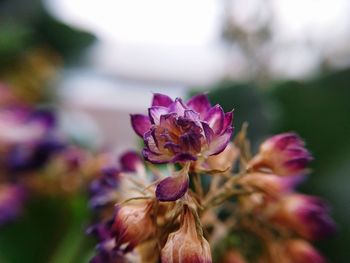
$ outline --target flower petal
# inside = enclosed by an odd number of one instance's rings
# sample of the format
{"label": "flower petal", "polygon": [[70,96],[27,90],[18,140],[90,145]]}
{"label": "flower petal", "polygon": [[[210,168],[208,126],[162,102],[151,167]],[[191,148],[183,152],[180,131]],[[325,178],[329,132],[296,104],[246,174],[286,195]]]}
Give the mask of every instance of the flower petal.
{"label": "flower petal", "polygon": [[224,131],[225,130],[230,126],[232,126],[233,115],[233,111],[232,111],[225,113],[224,121],[222,130]]}
{"label": "flower petal", "polygon": [[193,121],[198,121],[200,120],[200,116],[199,113],[196,112],[192,110],[185,110],[184,115],[185,118]]}
{"label": "flower petal", "polygon": [[201,118],[204,119],[204,117],[210,109],[211,107],[211,105],[208,99],[207,95],[203,94],[199,94],[199,95],[193,97],[187,102],[187,106],[200,114]]}
{"label": "flower petal", "polygon": [[176,98],[174,103],[170,106],[170,110],[169,112],[173,113],[173,112],[177,113],[178,116],[184,116],[185,111],[187,108],[183,103],[181,99],[180,98]]}
{"label": "flower petal", "polygon": [[189,186],[189,179],[188,174],[189,173],[180,171],[180,172],[172,176],[168,177],[164,179],[157,185],[156,192],[156,196],[159,201],[175,201],[180,198],[186,193]]}
{"label": "flower petal", "polygon": [[180,153],[176,155],[171,161],[172,163],[181,162],[190,161],[194,161],[198,159],[194,156],[190,154],[186,153]]}
{"label": "flower petal", "polygon": [[146,161],[157,164],[161,164],[170,162],[172,158],[170,156],[166,155],[159,154],[151,152],[149,149],[144,148],[142,152],[142,154]]}
{"label": "flower petal", "polygon": [[149,111],[149,115],[150,119],[153,124],[159,125],[161,116],[169,113],[169,109],[165,107],[161,106],[153,106],[147,111]]}
{"label": "flower petal", "polygon": [[231,136],[233,132],[233,128],[231,127],[229,127],[224,133],[218,136],[214,137],[210,143],[209,144],[209,149],[204,154],[208,156],[217,154],[223,151],[226,147],[229,142],[230,142]]}
{"label": "flower petal", "polygon": [[144,137],[143,136],[148,130],[150,130],[151,126],[152,125],[148,116],[141,114],[132,114],[130,115],[131,119],[131,123],[134,130],[140,137]]}
{"label": "flower petal", "polygon": [[215,134],[221,134],[222,130],[223,130],[225,115],[223,110],[221,106],[220,105],[216,105],[210,109],[207,113],[206,118],[205,116],[205,121],[207,121],[210,127],[211,127]]}
{"label": "flower petal", "polygon": [[153,153],[158,154],[160,153],[158,148],[156,139],[155,138],[154,133],[155,129],[153,128],[146,133],[145,132],[144,138],[144,142],[149,151]]}
{"label": "flower petal", "polygon": [[141,164],[142,166],[142,162],[140,156],[136,152],[132,151],[129,151],[125,153],[120,157],[120,162],[123,170],[133,172],[137,170],[137,167]]}
{"label": "flower petal", "polygon": [[160,106],[167,107],[169,106],[174,102],[169,96],[158,93],[154,93],[152,102],[152,106]]}
{"label": "flower petal", "polygon": [[213,131],[206,122],[201,122],[203,129],[206,140],[208,144],[209,145],[212,140],[214,136],[214,132]]}

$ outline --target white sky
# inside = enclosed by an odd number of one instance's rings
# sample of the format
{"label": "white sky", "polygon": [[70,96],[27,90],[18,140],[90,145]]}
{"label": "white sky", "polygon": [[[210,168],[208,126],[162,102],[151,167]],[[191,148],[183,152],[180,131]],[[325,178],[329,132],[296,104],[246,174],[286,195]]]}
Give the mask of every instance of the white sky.
{"label": "white sky", "polygon": [[[191,83],[196,83],[203,77],[205,82],[221,78],[226,74],[225,70],[235,70],[231,66],[241,62],[241,57],[230,54],[226,54],[220,42],[220,37],[223,20],[223,12],[229,1],[233,9],[230,11],[238,24],[245,25],[248,30],[255,30],[257,26],[272,17],[273,40],[270,66],[271,74],[289,77],[302,77],[315,71],[318,67],[321,53],[329,56],[331,62],[333,58],[341,58],[343,64],[348,63],[341,51],[347,52],[350,35],[350,0],[186,0],[50,0],[46,0],[46,4],[51,12],[62,20],[72,25],[92,32],[99,37],[102,43],[108,43],[104,48],[118,46],[119,50],[123,50],[123,54],[116,52],[107,63],[110,68],[116,69],[127,74],[151,74],[153,79],[157,75],[170,76],[168,80],[177,79]],[[270,10],[264,10],[264,5],[267,1],[272,5]],[[104,50],[98,57],[112,52],[112,50]],[[244,75],[241,67],[235,76]],[[189,56],[191,61],[187,64],[185,56]],[[212,62],[212,66],[204,65]],[[192,72],[195,66],[196,70]]]}

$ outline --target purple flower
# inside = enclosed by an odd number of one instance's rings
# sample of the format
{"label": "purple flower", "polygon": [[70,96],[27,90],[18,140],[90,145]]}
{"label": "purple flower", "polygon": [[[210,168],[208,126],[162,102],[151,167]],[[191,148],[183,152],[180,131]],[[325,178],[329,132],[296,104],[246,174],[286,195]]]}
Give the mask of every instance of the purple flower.
{"label": "purple flower", "polygon": [[261,144],[259,153],[252,159],[248,165],[248,169],[255,171],[261,171],[268,170],[272,171],[272,173],[283,176],[299,175],[303,175],[307,172],[306,167],[313,158],[306,148],[304,143],[299,137],[299,136],[293,133],[284,133],[273,136]]}
{"label": "purple flower", "polygon": [[19,144],[15,146],[8,152],[7,156],[6,165],[9,170],[13,172],[26,171],[38,169],[45,165],[48,161],[52,155],[61,151],[67,146],[60,138],[49,136],[34,144]]}
{"label": "purple flower", "polygon": [[37,169],[43,166],[53,154],[64,149],[65,145],[62,138],[58,137],[55,132],[56,124],[56,119],[53,113],[48,110],[35,110],[31,108],[16,106],[18,107],[9,107],[0,109],[0,143],[4,153],[2,162],[4,167],[12,172],[25,171]]}
{"label": "purple flower", "polygon": [[117,201],[118,192],[117,192],[120,180],[120,172],[117,168],[113,167],[104,168],[101,172],[102,176],[92,182],[90,186],[90,197],[89,204],[91,208],[96,209],[103,207],[109,204]]}
{"label": "purple flower", "polygon": [[7,184],[4,184],[0,185],[0,225],[2,225],[7,222],[12,220],[18,216],[21,213],[23,204],[25,197],[24,189],[18,186],[14,185]]}
{"label": "purple flower", "polygon": [[88,228],[86,232],[90,235],[94,235],[98,240],[99,243],[96,247],[97,253],[90,261],[90,263],[116,263],[114,262],[122,263],[127,262],[124,253],[116,247],[115,237],[114,236],[111,228],[114,220],[109,220],[109,221],[102,223],[94,225]]}
{"label": "purple flower", "polygon": [[329,210],[328,206],[320,199],[316,197],[299,194],[290,194],[282,198],[279,202],[272,217],[274,221],[293,230],[301,236],[308,239],[315,240],[324,238],[329,236],[335,232],[335,224],[328,214]]}
{"label": "purple flower", "polygon": [[118,167],[115,165],[106,167],[101,170],[101,176],[90,183],[90,199],[89,203],[91,208],[96,209],[101,208],[114,202],[117,202],[120,195],[119,187],[125,175],[127,176],[131,173],[140,173],[140,174],[144,172],[144,166],[140,155],[133,151],[126,151],[119,159],[119,163]]}
{"label": "purple flower", "polygon": [[49,127],[47,119],[41,116],[34,114],[32,110],[27,108],[21,107],[22,108],[17,107],[15,108],[8,108],[0,109],[0,143],[5,145],[12,145],[20,143],[29,143],[36,142],[42,138],[48,131],[52,127]]}
{"label": "purple flower", "polygon": [[143,155],[145,159],[153,163],[161,163],[193,161],[201,156],[206,157],[217,154],[223,151],[229,142],[233,131],[232,124],[233,112],[224,113],[220,105],[211,106],[206,95],[202,94],[195,96],[185,103],[177,97],[174,101],[165,95],[155,93],[153,98],[152,105],[148,110],[148,116],[140,114],[131,115],[131,123],[136,133],[144,139],[145,147],[143,150]]}

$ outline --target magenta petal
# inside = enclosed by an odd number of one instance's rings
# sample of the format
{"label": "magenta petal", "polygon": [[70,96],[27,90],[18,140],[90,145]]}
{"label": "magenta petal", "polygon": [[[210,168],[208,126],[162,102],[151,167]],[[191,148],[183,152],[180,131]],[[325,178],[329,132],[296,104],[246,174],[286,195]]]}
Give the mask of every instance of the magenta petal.
{"label": "magenta petal", "polygon": [[211,127],[215,134],[219,134],[223,132],[222,131],[224,125],[224,121],[225,115],[223,110],[221,106],[220,105],[216,105],[210,109],[205,118],[205,121],[207,121],[210,127]]}
{"label": "magenta petal", "polygon": [[172,163],[181,162],[190,161],[194,161],[198,159],[194,156],[190,154],[186,153],[179,153],[181,154],[177,154],[171,161]]}
{"label": "magenta petal", "polygon": [[151,130],[144,134],[144,142],[149,151],[156,154],[159,154],[159,150],[157,144],[157,142],[154,135],[154,129],[152,128]]}
{"label": "magenta petal", "polygon": [[204,134],[206,138],[207,143],[208,143],[209,145],[212,140],[214,136],[214,132],[212,130],[206,122],[203,122],[201,123],[204,131]]}
{"label": "magenta petal", "polygon": [[143,149],[142,154],[146,161],[148,161],[155,164],[162,164],[167,163],[171,161],[171,157],[170,157],[166,155],[159,154],[152,152],[148,149],[144,148],[146,149]]}
{"label": "magenta petal", "polygon": [[230,142],[231,136],[233,132],[233,128],[231,127],[229,127],[224,133],[218,136],[215,136],[209,144],[209,148],[205,153],[207,156],[214,155],[218,154],[224,150],[229,142]]}
{"label": "magenta petal", "polygon": [[193,121],[199,121],[200,119],[199,113],[196,112],[192,110],[185,110],[184,115],[185,118]]}
{"label": "magenta petal", "polygon": [[158,93],[154,93],[152,102],[152,106],[161,106],[166,107],[170,106],[173,102],[173,101],[169,96]]}
{"label": "magenta petal", "polygon": [[140,114],[131,114],[131,123],[134,130],[139,136],[143,137],[144,134],[149,130],[150,130],[152,124],[151,123],[148,116]]}
{"label": "magenta petal", "polygon": [[178,116],[184,116],[185,110],[187,109],[186,106],[185,106],[180,98],[176,98],[174,103],[170,106],[170,112],[173,113],[177,113]]}
{"label": "magenta petal", "polygon": [[225,113],[224,121],[223,125],[223,129],[222,129],[223,131],[227,129],[230,126],[232,126],[233,115],[233,111]]}
{"label": "magenta petal", "polygon": [[153,124],[159,125],[161,116],[167,114],[168,114],[169,111],[168,108],[166,108],[162,106],[153,106],[148,110],[149,112],[149,116]]}
{"label": "magenta petal", "polygon": [[189,178],[187,173],[180,173],[173,176],[168,177],[164,179],[157,185],[156,192],[156,196],[159,201],[175,201],[182,197],[187,191],[187,190],[189,186]]}
{"label": "magenta petal", "polygon": [[120,162],[123,171],[128,171],[133,172],[137,170],[137,166],[141,164],[142,164],[142,162],[140,156],[136,152],[132,151],[129,151],[125,153],[120,157]]}
{"label": "magenta petal", "polygon": [[207,96],[204,94],[200,94],[198,95],[193,97],[187,102],[187,106],[200,114],[201,118],[204,119],[204,117],[210,109],[211,107],[211,105],[209,101]]}

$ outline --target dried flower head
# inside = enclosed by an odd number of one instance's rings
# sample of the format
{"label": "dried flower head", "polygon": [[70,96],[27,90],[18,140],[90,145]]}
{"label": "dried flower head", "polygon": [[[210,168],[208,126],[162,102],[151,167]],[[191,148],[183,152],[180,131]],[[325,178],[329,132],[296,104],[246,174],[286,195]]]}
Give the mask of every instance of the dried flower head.
{"label": "dried flower head", "polygon": [[154,163],[171,163],[197,160],[198,157],[206,157],[217,154],[223,151],[229,142],[233,131],[231,124],[233,115],[232,112],[224,113],[223,109],[219,105],[211,106],[206,95],[202,94],[194,97],[185,104],[179,97],[174,101],[166,95],[158,94],[154,94],[152,105],[149,109],[149,116],[138,114],[131,115],[131,123],[136,133],[144,139],[145,145],[143,152],[145,159]]}

